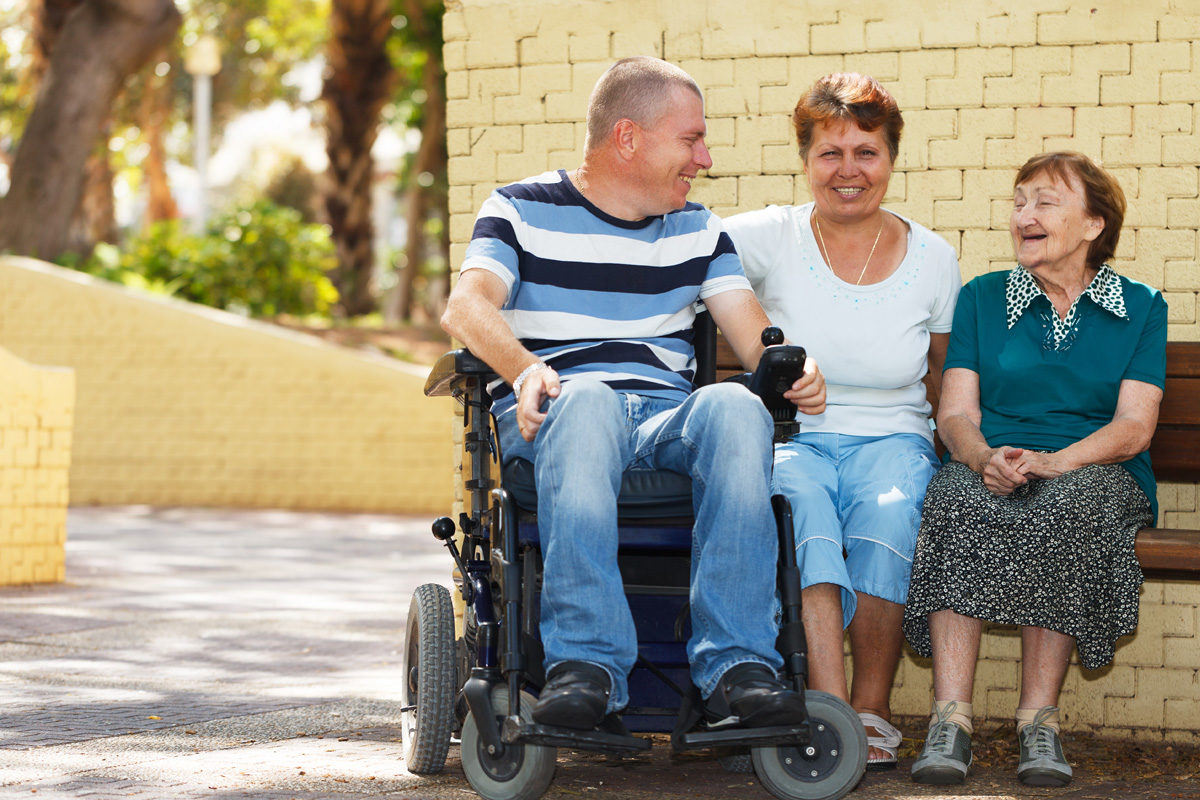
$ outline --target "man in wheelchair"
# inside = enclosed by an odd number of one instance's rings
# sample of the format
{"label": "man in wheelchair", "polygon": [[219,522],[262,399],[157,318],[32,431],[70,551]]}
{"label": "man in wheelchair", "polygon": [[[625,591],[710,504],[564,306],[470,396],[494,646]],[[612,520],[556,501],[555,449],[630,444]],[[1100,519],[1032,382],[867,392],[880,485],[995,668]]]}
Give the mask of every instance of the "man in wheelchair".
{"label": "man in wheelchair", "polygon": [[[758,335],[770,323],[753,295],[730,239],[713,213],[686,198],[696,175],[711,166],[701,91],[687,73],[659,59],[640,57],[620,60],[600,78],[589,100],[584,161],[576,170],[550,172],[497,189],[483,205],[442,324],[502,378],[490,387],[503,461],[521,458],[533,463],[544,564],[540,628],[548,679],[531,714],[542,725],[589,731],[606,724],[628,703],[627,677],[637,657],[636,635],[617,564],[617,499],[624,471],[644,469],[680,472],[692,479],[694,514],[690,599],[692,630],[686,653],[708,724],[754,728],[804,720],[804,698],[776,673],[783,662],[775,647],[776,527],[768,499],[772,459],[772,420],[761,401],[740,384],[724,383],[692,391],[694,364],[692,329],[697,303],[702,301],[743,363],[752,370],[764,351]],[[804,414],[824,410],[824,381],[812,360],[785,395]]]}

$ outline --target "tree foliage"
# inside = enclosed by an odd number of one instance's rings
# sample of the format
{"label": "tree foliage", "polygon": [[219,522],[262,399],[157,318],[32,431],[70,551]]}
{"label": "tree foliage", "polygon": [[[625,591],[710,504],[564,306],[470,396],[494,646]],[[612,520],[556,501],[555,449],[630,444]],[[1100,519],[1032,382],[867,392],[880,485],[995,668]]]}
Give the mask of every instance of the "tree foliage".
{"label": "tree foliage", "polygon": [[[241,113],[281,100],[294,106],[313,101],[296,76],[326,60],[326,85],[316,115],[328,128],[330,175],[319,216],[332,225],[340,256],[331,274],[343,285],[343,312],[354,314],[376,310],[378,297],[370,279],[377,268],[369,207],[373,173],[369,153],[381,125],[422,131],[422,146],[405,159],[393,190],[404,199],[410,241],[397,266],[401,289],[391,296],[391,318],[409,318],[414,301],[434,312],[446,277],[447,237],[444,75],[441,64],[443,0],[11,0],[0,4],[0,164],[10,162],[28,122],[45,60],[38,62],[39,47],[48,54],[75,6],[112,7],[158,4],[182,11],[183,24],[148,57],[148,63],[124,82],[89,148],[104,183],[115,172],[135,191],[147,192],[146,221],[178,217],[165,169],[169,162],[191,163],[193,152],[188,130],[192,114],[193,78],[184,71],[185,52],[202,35],[214,35],[221,44],[222,69],[213,80],[213,148],[220,145],[225,125]],[[280,176],[269,190],[302,206],[307,178]],[[60,208],[36,212],[44,218],[75,214]],[[48,257],[55,250],[37,245],[31,250]],[[83,167],[60,165],[63,174]]]}
{"label": "tree foliage", "polygon": [[338,295],[325,273],[336,264],[327,226],[305,223],[297,210],[264,201],[216,217],[203,235],[190,234],[178,219],[153,223],[121,248],[98,248],[94,256],[79,268],[94,275],[211,306],[266,317],[284,314],[301,316],[327,313]]}
{"label": "tree foliage", "polygon": [[218,39],[222,66],[212,82],[212,148],[220,147],[226,124],[244,112],[262,108],[277,100],[296,105],[304,101],[295,71],[319,56],[327,33],[328,0],[238,0],[231,2],[208,0],[178,0],[185,13],[185,21],[174,41],[160,52],[154,62],[131,80],[115,109],[111,142],[116,171],[124,173],[135,186],[145,179],[150,196],[148,221],[173,217],[167,185],[163,168],[168,159],[189,165],[195,156],[190,137],[168,135],[186,129],[192,120],[195,82],[184,68],[187,51],[204,34]]}
{"label": "tree foliage", "polygon": [[[145,179],[151,188],[150,219],[174,216],[174,204],[165,181],[166,160],[191,161],[191,147],[184,146],[167,153],[167,132],[191,119],[193,79],[182,69],[185,50],[201,34],[214,34],[222,43],[222,70],[214,79],[213,110],[215,140],[219,141],[223,125],[242,111],[267,105],[275,99],[298,102],[300,87],[288,76],[295,67],[318,56],[326,35],[328,0],[178,0],[186,16],[178,34],[162,46],[144,69],[132,76],[111,105],[108,121],[103,125],[92,152],[110,160],[112,165],[89,162],[88,171],[110,179],[113,173],[123,174],[135,186]],[[65,20],[66,13],[86,0],[27,0],[0,13],[0,144],[0,150],[10,162],[25,125],[47,56]],[[91,248],[77,221],[67,247],[85,253]],[[87,193],[93,206],[111,207],[111,191],[106,202]]]}
{"label": "tree foliage", "polygon": [[24,3],[19,3],[9,7],[0,6],[0,163],[9,164],[32,104],[32,94],[25,82],[28,71],[29,55]]}
{"label": "tree foliage", "polygon": [[184,120],[191,116],[192,81],[183,68],[183,53],[202,35],[212,35],[220,42],[221,70],[213,79],[213,108],[214,146],[219,144],[220,130],[235,116],[279,100],[294,104],[301,102],[300,87],[292,73],[298,67],[318,57],[324,49],[328,36],[329,0],[180,0],[185,10],[185,20],[176,45],[167,55],[166,62],[174,81],[174,118]]}
{"label": "tree foliage", "polygon": [[173,35],[181,20],[172,0],[84,0],[66,19],[12,163],[10,190],[0,201],[0,248],[53,259],[65,249],[70,225],[82,193],[87,156],[97,141],[125,79],[136,70]]}

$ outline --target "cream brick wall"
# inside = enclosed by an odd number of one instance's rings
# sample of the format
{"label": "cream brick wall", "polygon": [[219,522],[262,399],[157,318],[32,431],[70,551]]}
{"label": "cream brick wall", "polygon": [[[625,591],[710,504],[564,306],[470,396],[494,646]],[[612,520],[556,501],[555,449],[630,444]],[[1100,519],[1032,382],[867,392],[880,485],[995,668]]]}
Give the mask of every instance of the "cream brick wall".
{"label": "cream brick wall", "polygon": [[[78,390],[70,479],[72,503],[262,507],[443,514],[453,501],[453,457],[449,449],[450,400],[424,398],[422,391],[426,369],[361,354],[212,309],[135,292],[33,260],[0,257],[0,346],[29,361],[74,367]],[[0,509],[9,488],[0,480]]]}
{"label": "cream brick wall", "polygon": [[0,347],[0,585],[63,581],[69,477],[75,388],[74,373],[68,369],[30,365]]}
{"label": "cream brick wall", "polygon": [[[1114,172],[1128,196],[1129,210],[1115,264],[1121,272],[1163,289],[1169,305],[1169,337],[1177,341],[1200,341],[1197,301],[1200,284],[1200,5],[1169,0],[1114,0],[1100,4],[1066,0],[924,0],[887,4],[853,0],[695,0],[524,0],[467,0],[447,3],[445,59],[448,72],[452,262],[460,263],[478,206],[495,186],[556,167],[574,167],[582,157],[586,99],[596,78],[616,57],[655,54],[688,69],[705,90],[713,168],[691,195],[723,215],[777,203],[808,201],[787,116],[802,91],[821,75],[838,69],[872,73],[896,96],[907,125],[886,205],[935,229],[957,249],[965,279],[1012,265],[1007,223],[1014,169],[1038,151],[1069,148],[1083,151]],[[1200,584],[1151,582],[1144,593],[1142,628],[1120,648],[1113,668],[1085,674],[1074,667],[1062,700],[1069,725],[1167,738],[1200,738],[1200,631],[1196,631]],[[1018,680],[1016,639],[989,632],[979,672],[980,708],[993,717],[1011,715]],[[911,658],[902,665],[895,710],[923,714],[929,702],[929,666]],[[1164,524],[1200,528],[1195,485],[1165,485],[1160,492]],[[1178,612],[1193,623],[1163,630],[1157,621]]]}

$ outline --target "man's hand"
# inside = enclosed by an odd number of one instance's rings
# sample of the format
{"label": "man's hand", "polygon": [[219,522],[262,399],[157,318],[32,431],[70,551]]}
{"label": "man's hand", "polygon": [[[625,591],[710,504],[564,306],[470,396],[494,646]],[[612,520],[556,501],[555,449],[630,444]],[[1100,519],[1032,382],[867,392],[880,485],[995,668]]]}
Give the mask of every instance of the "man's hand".
{"label": "man's hand", "polygon": [[824,378],[815,360],[810,357],[805,360],[803,375],[793,383],[792,387],[782,395],[795,405],[800,413],[808,415],[814,415],[823,413],[826,406],[826,390]]}
{"label": "man's hand", "polygon": [[546,416],[540,409],[545,399],[558,397],[561,389],[557,373],[547,365],[533,372],[526,378],[521,387],[521,393],[517,403],[516,414],[520,433],[526,441],[533,441]]}
{"label": "man's hand", "polygon": [[994,494],[1001,496],[1011,495],[1016,488],[1028,482],[1028,478],[1019,470],[1017,465],[1028,452],[1020,448],[1002,447],[987,450],[976,464],[971,464],[972,468],[981,475],[985,487]]}

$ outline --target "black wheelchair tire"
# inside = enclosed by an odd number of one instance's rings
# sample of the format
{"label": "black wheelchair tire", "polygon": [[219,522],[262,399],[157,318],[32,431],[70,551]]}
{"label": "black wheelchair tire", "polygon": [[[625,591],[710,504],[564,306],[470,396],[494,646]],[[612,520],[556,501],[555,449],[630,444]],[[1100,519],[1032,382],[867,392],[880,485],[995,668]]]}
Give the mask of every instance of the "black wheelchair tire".
{"label": "black wheelchair tire", "polygon": [[[461,741],[461,755],[463,770],[472,788],[485,800],[536,800],[546,792],[553,778],[556,764],[557,750],[553,747],[525,744],[506,744],[504,754],[496,760],[486,752],[480,740],[474,716],[469,713],[463,725]],[[508,687],[498,685],[492,689],[491,699],[499,717],[508,712]],[[536,698],[525,692],[521,693],[521,719],[531,720],[531,710]]]}
{"label": "black wheelchair tire", "polygon": [[455,658],[454,614],[451,596],[446,587],[431,583],[419,586],[413,595],[409,608],[402,674],[404,683],[401,727],[403,760],[408,771],[415,774],[435,774],[442,771],[457,721],[454,711],[454,700],[458,689]]}
{"label": "black wheelchair tire", "polygon": [[766,789],[781,800],[835,800],[849,793],[859,782],[865,773],[868,750],[865,732],[857,715],[847,703],[825,692],[807,691],[805,697],[814,733],[811,748],[790,746],[753,748],[752,755],[755,771]]}

